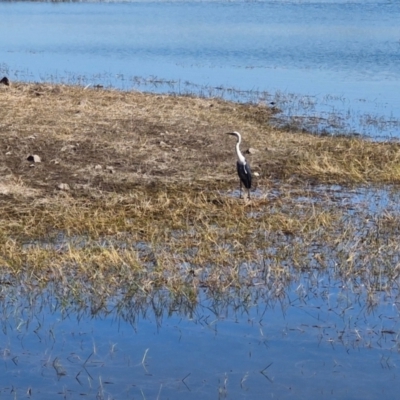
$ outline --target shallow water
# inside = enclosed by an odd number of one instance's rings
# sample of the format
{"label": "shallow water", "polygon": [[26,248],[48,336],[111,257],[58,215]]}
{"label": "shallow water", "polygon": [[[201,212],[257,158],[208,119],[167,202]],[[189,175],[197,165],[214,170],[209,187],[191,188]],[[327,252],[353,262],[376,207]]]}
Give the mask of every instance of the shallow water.
{"label": "shallow water", "polygon": [[245,303],[226,295],[217,300],[203,298],[201,304],[193,309],[175,306],[175,310],[149,307],[144,314],[131,309],[132,304],[114,301],[93,316],[89,305],[77,305],[71,300],[63,303],[58,295],[50,290],[35,295],[35,289],[28,292],[2,289],[1,318],[2,322],[0,392],[4,398],[30,397],[44,399],[85,397],[90,398],[172,398],[176,399],[233,398],[253,399],[260,398],[346,398],[357,399],[396,398],[400,385],[398,380],[399,350],[399,303],[397,298],[386,295],[380,296],[379,305],[369,308],[362,289],[333,279],[332,274],[320,274],[316,272],[302,276],[290,286],[283,297],[273,300],[267,297]]}
{"label": "shallow water", "polygon": [[0,35],[7,38],[0,46],[1,71],[15,79],[66,81],[72,83],[112,85],[126,89],[138,88],[156,91],[188,92],[206,95],[220,95],[241,100],[273,102],[284,111],[285,116],[299,115],[298,125],[315,131],[350,132],[380,136],[399,137],[399,104],[400,74],[398,68],[400,45],[398,33],[399,8],[395,2],[373,1],[366,2],[328,1],[271,1],[251,2],[241,1],[161,2],[136,1],[125,3],[80,4],[18,3],[10,2],[0,3],[0,13],[4,16],[0,28]]}

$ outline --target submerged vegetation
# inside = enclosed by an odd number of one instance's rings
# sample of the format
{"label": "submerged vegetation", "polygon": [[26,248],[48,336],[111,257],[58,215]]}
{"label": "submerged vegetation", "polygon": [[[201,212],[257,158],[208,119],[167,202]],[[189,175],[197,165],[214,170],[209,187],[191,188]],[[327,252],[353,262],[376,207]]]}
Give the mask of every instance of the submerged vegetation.
{"label": "submerged vegetation", "polygon": [[[260,294],[266,302],[285,297],[285,287],[301,273],[317,274],[326,270],[335,278],[351,284],[355,291],[362,287],[371,307],[379,293],[397,296],[400,270],[398,242],[399,219],[396,184],[400,182],[400,145],[396,143],[375,143],[361,138],[318,136],[275,129],[268,124],[275,110],[264,105],[240,104],[221,100],[58,85],[17,83],[0,90],[0,143],[2,149],[0,191],[0,259],[2,284],[15,285],[21,281],[31,291],[54,285],[59,296],[67,295],[79,303],[90,303],[93,312],[105,308],[110,298],[121,297],[129,304],[130,299],[150,299],[163,293],[170,299],[166,308],[175,309],[177,303],[186,303],[185,310],[196,306],[201,292],[215,299],[238,298],[251,303]],[[247,157],[258,176],[251,202],[238,198],[234,147],[225,133],[231,130],[243,132],[244,149],[253,148]],[[369,200],[366,187],[375,187],[373,201]],[[390,199],[382,205],[382,192]]]}

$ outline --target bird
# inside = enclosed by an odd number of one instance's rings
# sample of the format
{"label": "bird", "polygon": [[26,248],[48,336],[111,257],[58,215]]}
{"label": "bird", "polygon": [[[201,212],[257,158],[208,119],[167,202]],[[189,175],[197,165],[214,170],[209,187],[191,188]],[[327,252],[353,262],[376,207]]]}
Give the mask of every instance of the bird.
{"label": "bird", "polygon": [[250,165],[247,163],[245,158],[241,152],[239,147],[241,142],[241,133],[234,131],[232,132],[228,132],[229,135],[236,136],[237,140],[236,147],[236,153],[238,158],[237,163],[237,172],[240,179],[240,197],[242,197],[242,183],[248,191],[248,199],[250,199],[250,192],[252,180],[252,177]]}

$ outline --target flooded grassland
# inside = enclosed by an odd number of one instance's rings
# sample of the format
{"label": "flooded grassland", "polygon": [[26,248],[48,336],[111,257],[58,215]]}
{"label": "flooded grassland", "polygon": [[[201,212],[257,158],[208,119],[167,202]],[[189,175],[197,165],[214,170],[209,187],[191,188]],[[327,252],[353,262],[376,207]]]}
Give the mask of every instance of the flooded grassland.
{"label": "flooded grassland", "polygon": [[[398,238],[399,218],[400,145],[392,142],[377,142],[351,137],[324,137],[275,129],[268,124],[276,110],[263,105],[239,104],[216,99],[139,93],[59,85],[15,83],[0,90],[0,208],[0,245],[2,325],[6,343],[1,349],[9,379],[0,383],[0,389],[11,396],[36,393],[31,384],[21,381],[21,358],[30,366],[38,362],[37,371],[50,398],[53,390],[65,398],[79,392],[103,398],[126,395],[135,387],[139,398],[162,398],[166,390],[173,398],[184,398],[191,391],[191,398],[224,397],[233,392],[228,383],[236,378],[239,394],[231,398],[256,398],[270,383],[269,392],[285,398],[292,392],[298,397],[344,389],[334,381],[304,392],[301,374],[311,377],[320,367],[291,359],[272,339],[268,346],[281,350],[279,360],[261,361],[234,375],[228,363],[215,373],[218,378],[213,387],[209,377],[200,378],[210,368],[192,360],[190,368],[175,367],[178,375],[159,380],[148,371],[147,349],[143,347],[134,364],[115,352],[114,344],[97,333],[108,331],[88,323],[92,320],[122,321],[135,329],[122,335],[125,325],[113,333],[123,345],[131,334],[140,342],[140,322],[149,318],[159,330],[171,323],[176,339],[195,337],[192,348],[206,348],[207,335],[192,332],[193,326],[217,333],[216,321],[229,320],[233,326],[221,325],[220,335],[228,337],[217,345],[231,344],[229,330],[249,338],[248,322],[257,329],[259,343],[267,343],[266,336],[290,331],[309,332],[306,340],[351,349],[382,349],[374,365],[389,373],[381,381],[392,380],[399,348],[398,290],[400,267]],[[243,149],[256,177],[251,201],[239,198],[233,137],[224,134],[233,130],[243,133]],[[134,377],[129,387],[122,371],[130,366],[141,369],[144,377]],[[35,337],[43,348],[36,355],[26,349]],[[355,359],[359,371],[367,354],[359,352]],[[274,324],[276,312],[291,319]],[[105,346],[106,361],[99,356],[100,345]],[[96,377],[92,369],[100,365],[105,368]],[[211,356],[199,353],[193,356],[196,361]],[[223,357],[236,357],[231,346]],[[263,383],[252,380],[255,368]],[[57,335],[55,326],[69,320]],[[16,351],[14,340],[20,340],[22,350]],[[291,375],[284,372],[296,365],[296,371]],[[165,343],[173,339],[163,331]],[[70,327],[80,323],[79,333]],[[348,374],[357,372],[349,365]],[[397,390],[394,382],[388,390]]]}

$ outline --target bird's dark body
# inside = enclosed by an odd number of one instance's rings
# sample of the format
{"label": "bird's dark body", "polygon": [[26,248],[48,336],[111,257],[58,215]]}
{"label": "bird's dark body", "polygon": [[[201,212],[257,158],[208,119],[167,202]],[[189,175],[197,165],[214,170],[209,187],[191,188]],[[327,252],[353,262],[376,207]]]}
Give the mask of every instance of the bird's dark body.
{"label": "bird's dark body", "polygon": [[244,185],[246,189],[250,189],[251,187],[252,179],[250,166],[246,163],[244,164],[239,161],[237,161],[237,172],[241,182]]}

